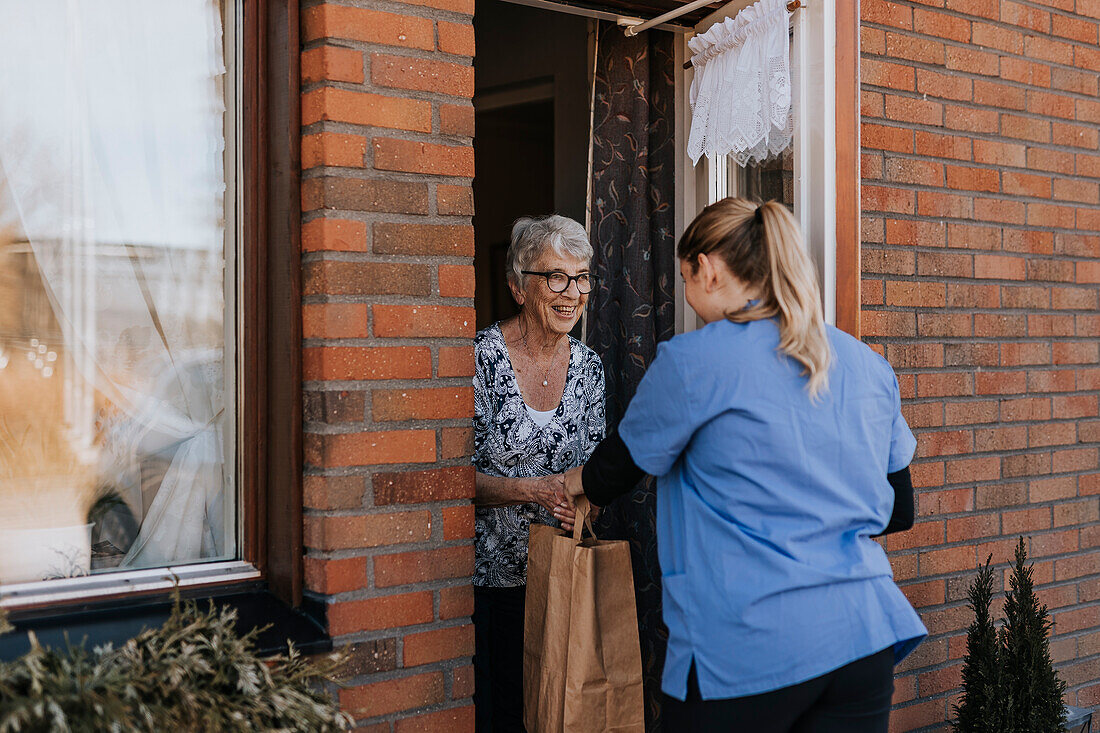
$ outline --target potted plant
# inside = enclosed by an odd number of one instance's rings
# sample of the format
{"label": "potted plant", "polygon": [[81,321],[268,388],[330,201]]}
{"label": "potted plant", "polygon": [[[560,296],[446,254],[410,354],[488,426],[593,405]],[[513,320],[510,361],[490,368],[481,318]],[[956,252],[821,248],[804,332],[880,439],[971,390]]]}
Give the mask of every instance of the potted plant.
{"label": "potted plant", "polygon": [[1004,606],[1004,619],[998,631],[990,612],[994,586],[990,555],[968,591],[968,600],[975,617],[968,629],[966,654],[963,670],[963,695],[955,710],[954,730],[960,733],[1056,733],[1064,730],[1087,731],[1091,723],[1091,713],[1064,705],[1065,682],[1058,678],[1050,656],[1049,637],[1052,625],[1048,611],[1035,594],[1032,569],[1028,564],[1024,541],[1021,536],[1017,545]]}

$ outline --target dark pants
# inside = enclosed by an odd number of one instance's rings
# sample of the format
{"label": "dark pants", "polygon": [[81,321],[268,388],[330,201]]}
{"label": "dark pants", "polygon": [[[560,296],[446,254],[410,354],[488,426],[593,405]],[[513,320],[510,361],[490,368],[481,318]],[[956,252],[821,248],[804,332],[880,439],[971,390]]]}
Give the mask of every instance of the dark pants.
{"label": "dark pants", "polygon": [[475,690],[473,698],[475,705],[476,733],[524,733],[522,676],[525,587],[499,588],[475,586],[473,622],[475,629],[475,654],[473,660],[475,675]]}
{"label": "dark pants", "polygon": [[680,701],[665,695],[663,699],[662,716],[664,730],[677,733],[887,733],[893,686],[894,649],[889,648],[802,683],[751,696],[703,701],[700,697],[694,663],[689,674],[687,701]]}

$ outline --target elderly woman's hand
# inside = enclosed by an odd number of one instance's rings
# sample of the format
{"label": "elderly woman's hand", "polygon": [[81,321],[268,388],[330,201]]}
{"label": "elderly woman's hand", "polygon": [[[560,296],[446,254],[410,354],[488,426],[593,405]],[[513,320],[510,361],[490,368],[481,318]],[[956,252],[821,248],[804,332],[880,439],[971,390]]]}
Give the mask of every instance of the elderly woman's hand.
{"label": "elderly woman's hand", "polygon": [[524,479],[524,489],[528,503],[537,503],[552,513],[558,505],[565,502],[564,483],[564,476],[559,474]]}
{"label": "elderly woman's hand", "polygon": [[575,510],[568,502],[564,501],[554,508],[553,513],[554,517],[560,522],[561,528],[568,532],[573,530],[575,519]]}

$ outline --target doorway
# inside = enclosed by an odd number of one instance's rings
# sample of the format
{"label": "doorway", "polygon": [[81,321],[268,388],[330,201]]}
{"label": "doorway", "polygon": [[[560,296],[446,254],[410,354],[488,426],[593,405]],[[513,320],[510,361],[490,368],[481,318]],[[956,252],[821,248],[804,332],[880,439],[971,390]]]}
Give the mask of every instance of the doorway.
{"label": "doorway", "polygon": [[505,264],[512,224],[519,217],[557,213],[585,223],[589,136],[589,78],[591,21],[583,17],[493,0],[477,0],[475,11],[475,160],[474,197],[476,326],[480,330],[517,312],[506,282]]}

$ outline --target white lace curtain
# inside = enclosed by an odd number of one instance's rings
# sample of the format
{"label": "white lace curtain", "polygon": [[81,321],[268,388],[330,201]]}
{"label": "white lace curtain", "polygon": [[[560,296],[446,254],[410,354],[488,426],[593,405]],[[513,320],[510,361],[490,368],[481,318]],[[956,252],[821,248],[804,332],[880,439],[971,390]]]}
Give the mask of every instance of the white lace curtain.
{"label": "white lace curtain", "polygon": [[120,493],[140,524],[120,567],[148,567],[233,555],[234,498],[222,440],[227,411],[224,395],[224,73],[220,8],[217,0],[37,0],[33,2],[4,1],[0,29],[0,225],[31,249],[42,282],[23,286],[44,289],[62,336],[53,383],[64,392],[66,426],[78,448],[98,463],[99,481]]}
{"label": "white lace curtain", "polygon": [[779,154],[790,145],[792,135],[789,27],[790,12],[786,7],[786,0],[761,0],[688,41],[695,73],[690,92],[692,119],[687,152],[695,164],[703,154],[714,160],[728,154],[741,166],[757,163]]}

